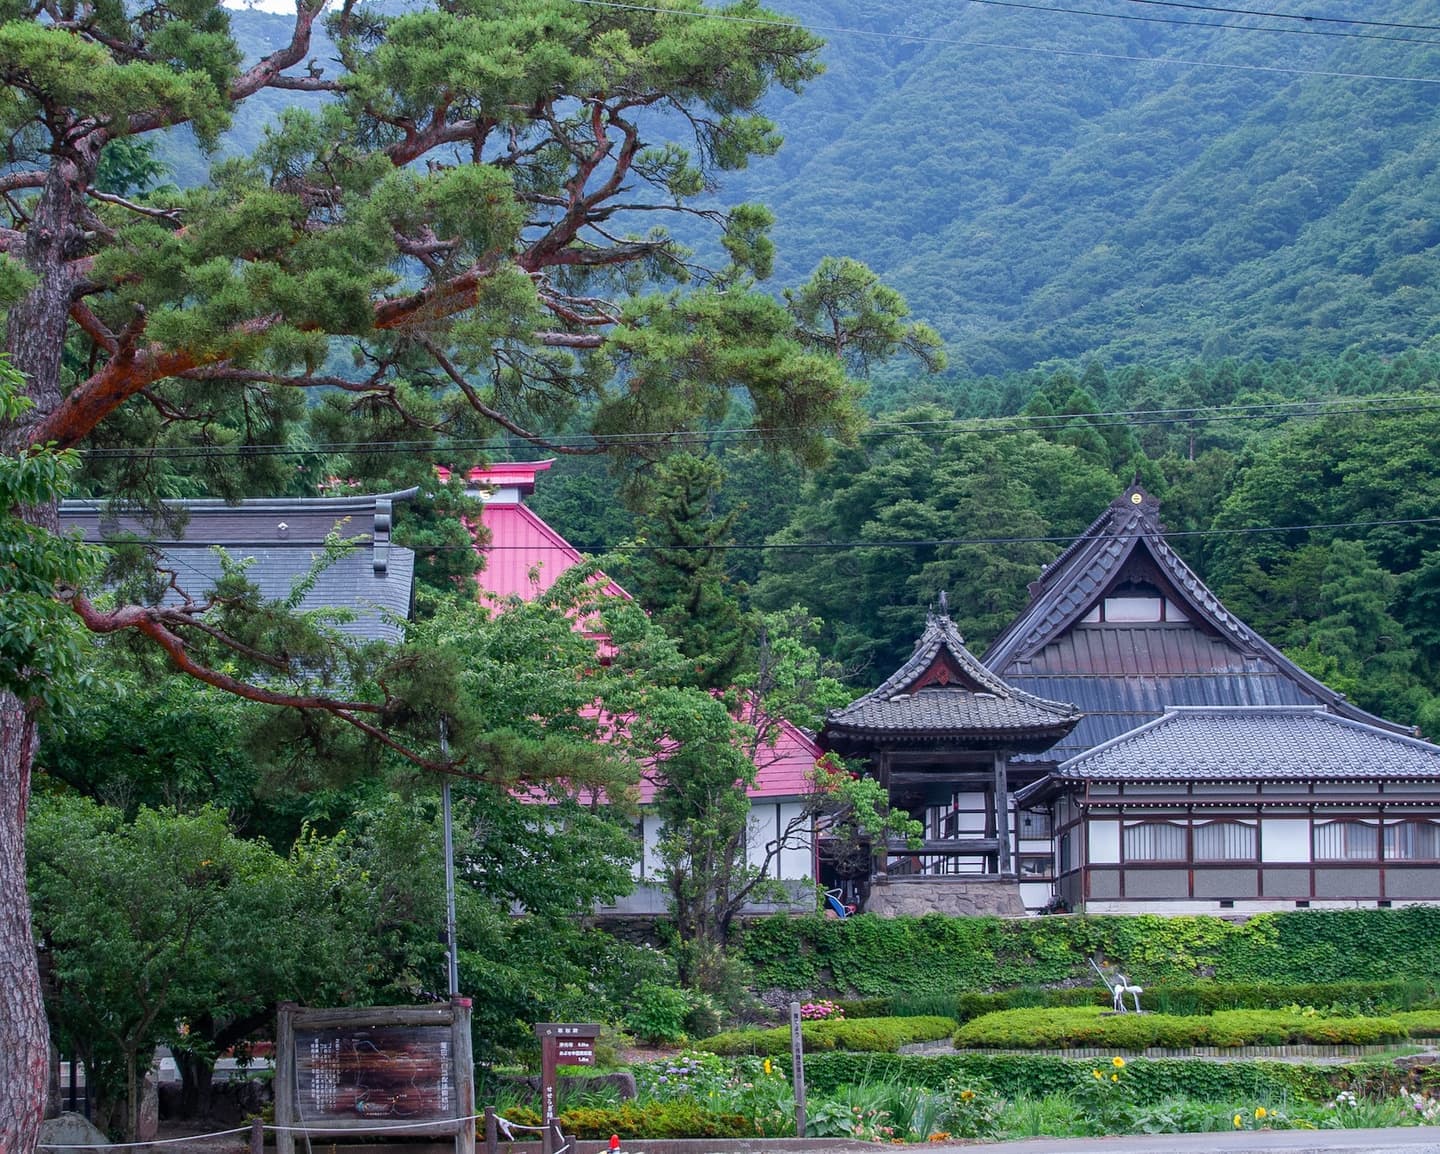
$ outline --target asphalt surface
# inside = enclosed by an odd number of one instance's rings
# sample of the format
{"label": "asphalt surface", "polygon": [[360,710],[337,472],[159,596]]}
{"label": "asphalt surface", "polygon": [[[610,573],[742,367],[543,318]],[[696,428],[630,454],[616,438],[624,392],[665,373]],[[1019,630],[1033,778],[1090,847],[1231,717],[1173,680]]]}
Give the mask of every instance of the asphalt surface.
{"label": "asphalt surface", "polygon": [[1440,1127],[1410,1127],[1366,1130],[1308,1130],[1223,1132],[1169,1135],[1120,1136],[1103,1138],[1033,1139],[977,1145],[924,1147],[933,1154],[975,1154],[979,1150],[1001,1154],[1212,1154],[1273,1154],[1427,1154],[1440,1154]]}

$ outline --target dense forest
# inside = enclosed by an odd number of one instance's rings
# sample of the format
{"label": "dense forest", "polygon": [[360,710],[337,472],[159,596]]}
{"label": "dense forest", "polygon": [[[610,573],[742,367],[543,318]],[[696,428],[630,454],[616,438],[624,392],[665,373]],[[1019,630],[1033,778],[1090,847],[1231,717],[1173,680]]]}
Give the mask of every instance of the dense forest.
{"label": "dense forest", "polygon": [[[857,685],[871,683],[903,656],[928,604],[943,587],[977,650],[1024,604],[1026,582],[1136,474],[1159,496],[1177,548],[1237,613],[1319,675],[1385,715],[1440,729],[1440,640],[1430,611],[1440,596],[1440,542],[1433,523],[1436,353],[1429,346],[1440,310],[1437,39],[1424,30],[1428,6],[1402,0],[1367,5],[1366,24],[1285,19],[1310,8],[1279,0],[1262,17],[1101,2],[1082,13],[924,0],[900,8],[793,0],[779,6],[825,37],[824,72],[801,93],[769,97],[786,146],[727,178],[725,203],[754,199],[775,210],[775,284],[796,283],[827,254],[863,258],[941,335],[950,368],[925,376],[912,364],[887,365],[869,381],[870,428],[813,475],[760,451],[735,415],[704,449],[719,465],[620,482],[597,459],[562,459],[533,501],[569,538],[599,554],[639,539],[650,546],[614,564],[644,596],[674,588],[645,558],[671,533],[674,559],[705,550],[721,558],[689,573],[737,612],[805,607],[823,621],[817,640]],[[251,152],[285,104],[316,97],[271,91],[241,110],[219,153]],[[282,41],[288,18],[251,10],[234,14],[236,37],[251,58]],[[163,142],[158,154],[178,184],[203,181],[207,161],[183,134]],[[388,464],[351,462],[351,471],[380,480],[397,474]],[[495,441],[493,454],[534,455],[524,445]],[[323,71],[332,48],[319,39],[311,66]]]}
{"label": "dense forest", "polygon": [[[826,255],[861,258],[907,298],[915,315],[937,327],[951,354],[950,383],[1094,355],[1107,363],[1171,364],[1201,358],[1280,359],[1357,350],[1396,354],[1434,335],[1440,307],[1440,194],[1437,185],[1440,37],[1423,31],[1163,10],[1108,0],[1074,12],[927,0],[881,7],[855,0],[788,0],[776,6],[824,36],[824,72],[799,95],[781,92],[769,99],[786,146],[726,178],[724,203],[753,199],[775,211],[775,284],[797,283]],[[310,94],[269,92],[241,110],[220,152],[249,153],[282,106],[316,102]],[[282,42],[287,17],[243,10],[233,17],[238,40],[252,59]],[[1364,14],[1374,24],[1433,25],[1433,7],[1413,0],[1374,0]],[[178,183],[199,183],[206,165],[186,133],[163,150]],[[1295,0],[1278,0],[1264,10],[1284,14],[1314,9]],[[334,49],[320,40],[313,66],[324,70]]]}

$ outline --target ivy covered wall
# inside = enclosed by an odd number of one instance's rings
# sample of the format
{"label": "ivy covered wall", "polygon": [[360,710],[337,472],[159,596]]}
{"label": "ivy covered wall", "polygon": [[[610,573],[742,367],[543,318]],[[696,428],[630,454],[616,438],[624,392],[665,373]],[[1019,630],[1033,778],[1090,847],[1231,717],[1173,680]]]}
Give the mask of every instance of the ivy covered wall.
{"label": "ivy covered wall", "polygon": [[1261,915],[1242,922],[1204,916],[1052,917],[1024,919],[924,917],[888,919],[865,915],[843,920],[778,916],[749,923],[741,946],[758,986],[856,996],[959,993],[1029,985],[1056,985],[1095,980],[1087,958],[1119,967],[1143,985],[1196,981],[1300,983],[1440,977],[1440,907],[1421,906],[1392,910],[1296,911]]}

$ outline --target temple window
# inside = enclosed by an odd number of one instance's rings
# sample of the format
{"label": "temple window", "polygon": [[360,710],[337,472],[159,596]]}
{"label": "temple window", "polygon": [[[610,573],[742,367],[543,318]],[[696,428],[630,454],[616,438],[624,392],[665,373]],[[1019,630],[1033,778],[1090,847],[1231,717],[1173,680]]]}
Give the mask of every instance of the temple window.
{"label": "temple window", "polygon": [[1189,617],[1178,604],[1164,596],[1159,589],[1148,583],[1129,581],[1116,587],[1081,619],[1082,623],[1144,624],[1148,623],[1189,621]]}
{"label": "temple window", "polygon": [[1379,856],[1380,832],[1378,825],[1372,822],[1354,821],[1332,821],[1315,825],[1313,834],[1314,856],[1316,860],[1345,861],[1376,861]]}
{"label": "temple window", "polygon": [[1195,860],[1215,862],[1222,861],[1254,861],[1257,856],[1257,831],[1254,825],[1228,821],[1217,821],[1195,825],[1193,832]]}
{"label": "temple window", "polygon": [[1391,860],[1440,860],[1440,826],[1431,821],[1411,820],[1387,825],[1384,831],[1384,857]]}
{"label": "temple window", "polygon": [[1134,862],[1143,861],[1178,861],[1186,859],[1186,826],[1172,822],[1140,822],[1125,826],[1123,838],[1123,849],[1125,860]]}

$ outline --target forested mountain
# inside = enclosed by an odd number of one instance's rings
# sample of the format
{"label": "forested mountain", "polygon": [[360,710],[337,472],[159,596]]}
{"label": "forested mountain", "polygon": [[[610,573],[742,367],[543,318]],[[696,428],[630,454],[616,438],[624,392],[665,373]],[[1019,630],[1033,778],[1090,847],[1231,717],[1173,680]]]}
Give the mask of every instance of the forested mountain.
{"label": "forested mountain", "polygon": [[[859,0],[786,0],[784,8],[827,37],[827,74],[776,109],[787,146],[730,185],[776,209],[780,281],[807,271],[822,254],[855,255],[879,270],[948,341],[959,377],[1095,354],[1110,362],[1202,356],[1283,357],[1351,348],[1396,351],[1433,333],[1440,282],[1440,191],[1437,186],[1440,32],[1266,20],[1107,1],[1075,7],[1129,18],[1114,19],[934,0],[879,6]],[[1379,0],[1362,6],[1366,20],[1435,25],[1432,5]],[[1266,10],[1315,14],[1338,7],[1279,0]],[[1326,72],[1417,77],[1421,82],[1325,77]],[[1248,30],[1198,28],[1200,22],[1249,25]]]}
{"label": "forested mountain", "polygon": [[[769,107],[787,141],[779,153],[727,178],[724,201],[760,200],[776,211],[777,286],[801,281],[824,255],[853,255],[881,273],[942,336],[952,353],[952,381],[1093,355],[1109,363],[1163,363],[1200,357],[1285,358],[1357,348],[1388,353],[1411,347],[1436,332],[1440,305],[1440,186],[1434,175],[1440,155],[1440,38],[1433,6],[1413,0],[1373,0],[1362,8],[1366,25],[1287,20],[1102,0],[1040,12],[1023,6],[919,0],[903,5],[860,0],[781,0],[776,6],[826,37],[825,73],[798,96],[779,93]],[[242,10],[233,16],[240,42],[252,56],[275,47],[287,27],[286,18]],[[242,110],[228,147],[247,150],[291,94],[272,93]],[[164,156],[183,184],[204,172],[198,152],[176,140]],[[1356,16],[1309,0],[1274,0],[1267,12]],[[322,69],[333,50],[325,41],[313,53]]]}

